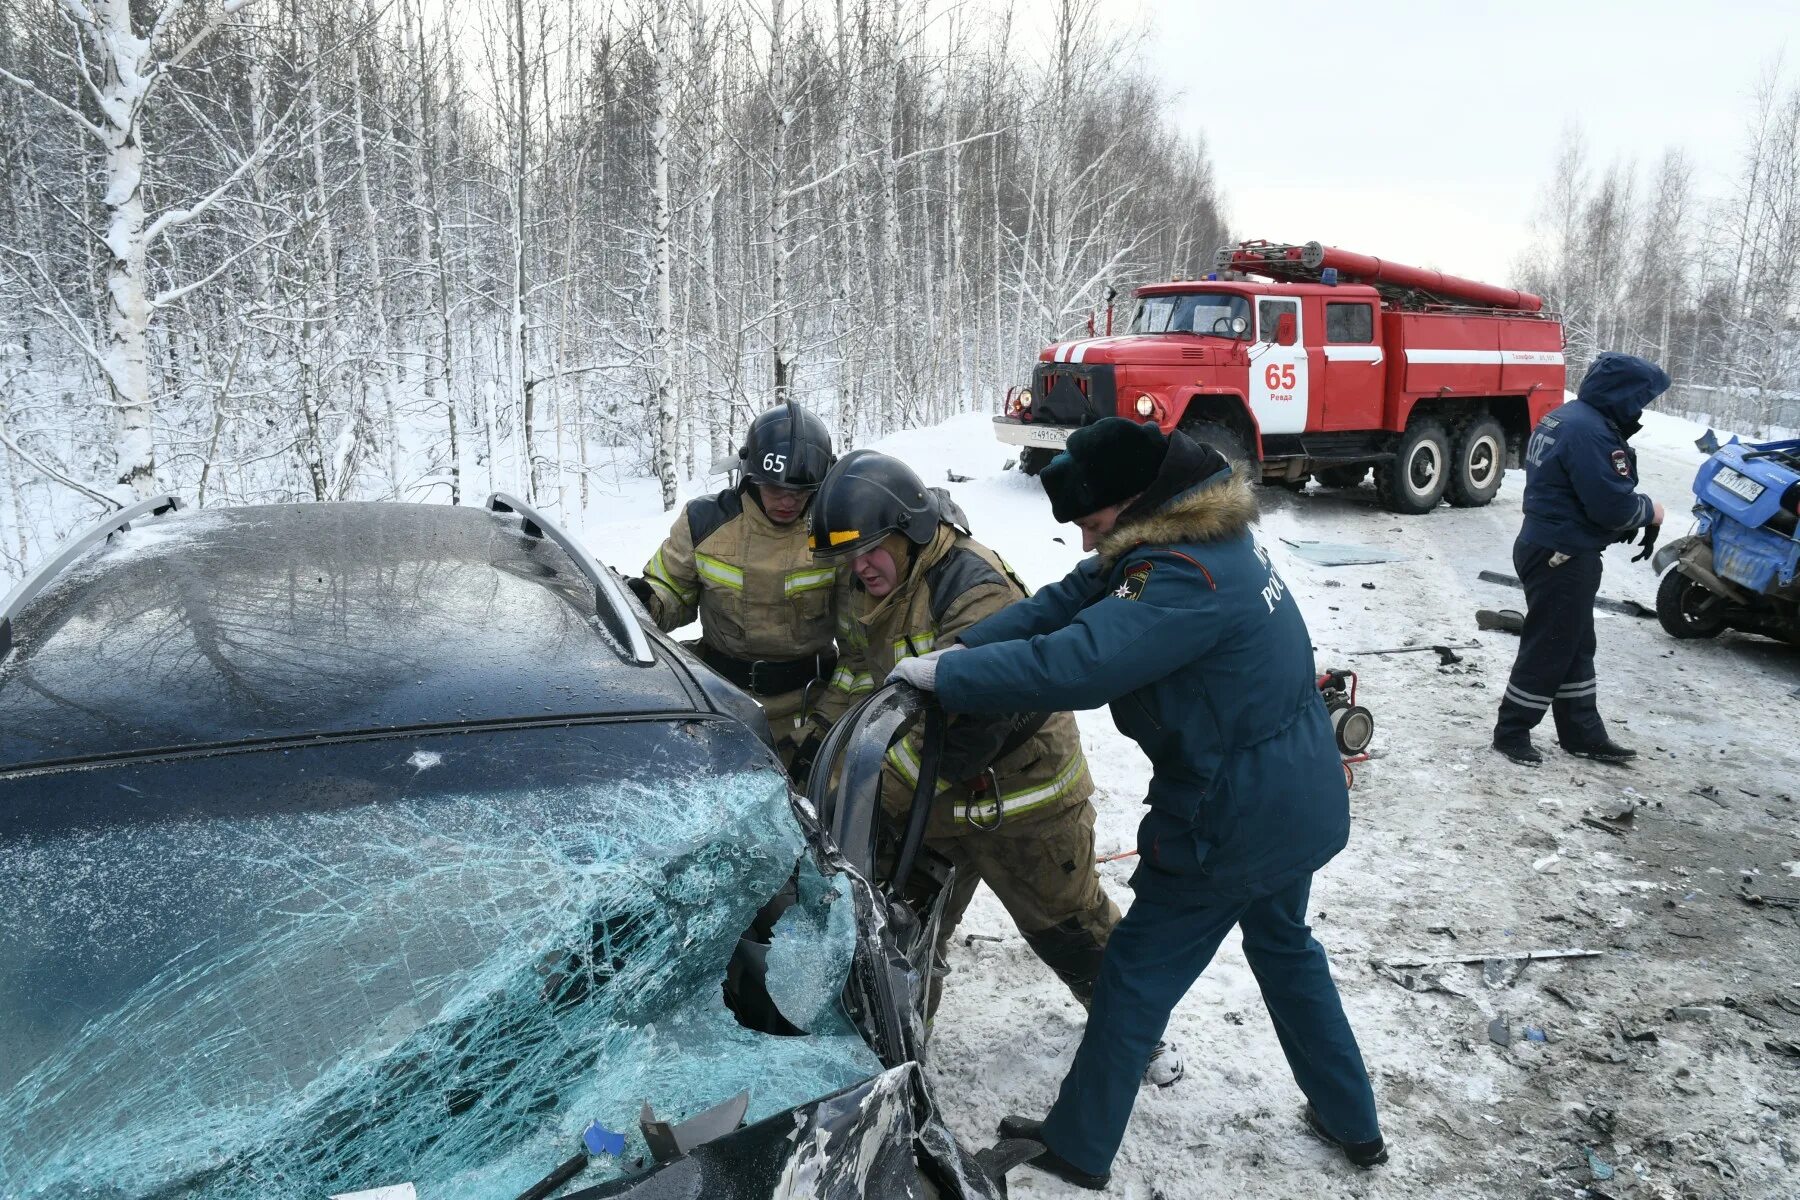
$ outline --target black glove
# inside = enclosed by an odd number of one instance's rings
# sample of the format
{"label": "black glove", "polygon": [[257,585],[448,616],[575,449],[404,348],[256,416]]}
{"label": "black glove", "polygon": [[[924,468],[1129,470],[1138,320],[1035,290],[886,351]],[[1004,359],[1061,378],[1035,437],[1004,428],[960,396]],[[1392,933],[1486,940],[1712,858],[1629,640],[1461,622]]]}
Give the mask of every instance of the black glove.
{"label": "black glove", "polygon": [[653,591],[651,586],[645,579],[638,577],[626,577],[625,584],[648,610],[652,605]]}
{"label": "black glove", "polygon": [[815,727],[800,744],[795,754],[789,769],[789,774],[796,787],[804,791],[808,784],[812,767],[824,740],[824,734]]}
{"label": "black glove", "polygon": [[1631,561],[1635,562],[1645,560],[1651,557],[1660,532],[1661,525],[1653,523],[1644,527],[1640,543],[1641,548],[1639,552],[1632,557]]}

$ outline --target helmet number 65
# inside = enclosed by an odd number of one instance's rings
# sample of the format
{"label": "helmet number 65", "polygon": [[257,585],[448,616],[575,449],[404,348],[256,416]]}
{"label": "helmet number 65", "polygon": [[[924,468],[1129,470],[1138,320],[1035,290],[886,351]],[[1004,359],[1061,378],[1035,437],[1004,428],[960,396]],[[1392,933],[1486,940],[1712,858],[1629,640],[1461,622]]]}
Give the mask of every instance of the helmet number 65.
{"label": "helmet number 65", "polygon": [[771,452],[764,455],[762,461],[762,470],[780,473],[786,469],[786,455]]}

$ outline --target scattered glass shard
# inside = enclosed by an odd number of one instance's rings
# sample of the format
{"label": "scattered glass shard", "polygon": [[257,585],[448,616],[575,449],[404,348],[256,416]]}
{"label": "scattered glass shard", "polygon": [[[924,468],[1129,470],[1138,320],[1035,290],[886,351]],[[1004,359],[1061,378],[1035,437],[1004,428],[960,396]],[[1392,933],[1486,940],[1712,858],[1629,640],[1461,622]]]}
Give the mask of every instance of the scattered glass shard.
{"label": "scattered glass shard", "polygon": [[1409,556],[1403,553],[1354,544],[1284,538],[1282,542],[1289,546],[1296,556],[1318,565],[1330,567],[1376,564],[1406,560]]}

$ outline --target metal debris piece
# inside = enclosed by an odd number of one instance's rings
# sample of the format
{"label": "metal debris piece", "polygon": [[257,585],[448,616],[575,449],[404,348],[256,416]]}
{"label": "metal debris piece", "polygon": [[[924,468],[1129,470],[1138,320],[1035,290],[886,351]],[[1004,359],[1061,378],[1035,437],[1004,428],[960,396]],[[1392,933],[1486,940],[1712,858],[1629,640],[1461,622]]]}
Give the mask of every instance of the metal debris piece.
{"label": "metal debris piece", "polygon": [[1590,827],[1601,830],[1617,837],[1623,837],[1629,831],[1621,825],[1598,818],[1584,815],[1581,819],[1581,823]]}
{"label": "metal debris piece", "polygon": [[1512,1044],[1513,1038],[1510,1026],[1504,1015],[1495,1018],[1489,1022],[1487,1030],[1490,1042],[1503,1048],[1508,1048]]}
{"label": "metal debris piece", "polygon": [[1711,1021],[1716,1011],[1712,1007],[1701,1005],[1678,1005],[1664,1011],[1666,1019],[1680,1021],[1702,1022]]}
{"label": "metal debris piece", "polygon": [[973,477],[965,475],[958,474],[953,471],[946,470],[947,481],[953,483],[959,483],[970,482]]}
{"label": "metal debris piece", "polygon": [[1470,964],[1483,962],[1488,959],[1512,959],[1533,960],[1601,957],[1607,952],[1582,949],[1519,950],[1478,951],[1456,955],[1404,959],[1396,958],[1375,961],[1375,965],[1399,968],[1417,968],[1460,963]]}

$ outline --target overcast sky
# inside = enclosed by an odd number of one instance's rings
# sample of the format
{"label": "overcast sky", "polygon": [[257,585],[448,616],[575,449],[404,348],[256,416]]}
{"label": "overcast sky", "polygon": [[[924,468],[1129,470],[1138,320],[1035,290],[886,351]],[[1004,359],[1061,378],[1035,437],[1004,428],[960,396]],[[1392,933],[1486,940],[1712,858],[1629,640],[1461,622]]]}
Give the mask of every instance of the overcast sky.
{"label": "overcast sky", "polygon": [[1236,234],[1293,242],[1313,241],[1501,283],[1529,239],[1529,226],[1565,126],[1578,121],[1598,162],[1625,155],[1650,164],[1671,144],[1687,150],[1703,193],[1722,192],[1736,161],[1756,80],[1786,46],[1790,79],[1800,70],[1800,1],[1716,0],[1711,4],[1656,2],[1492,3],[1482,0],[1259,3],[1123,0],[1138,9],[1151,31],[1145,53],[1171,90],[1171,116],[1179,126],[1205,132]]}

